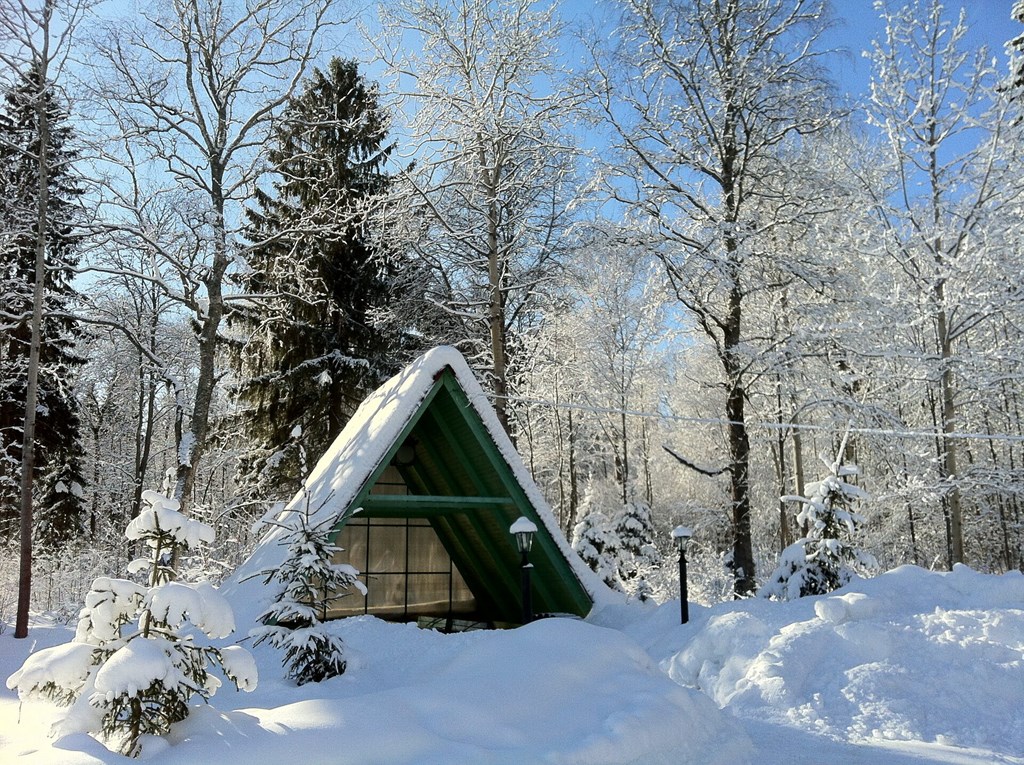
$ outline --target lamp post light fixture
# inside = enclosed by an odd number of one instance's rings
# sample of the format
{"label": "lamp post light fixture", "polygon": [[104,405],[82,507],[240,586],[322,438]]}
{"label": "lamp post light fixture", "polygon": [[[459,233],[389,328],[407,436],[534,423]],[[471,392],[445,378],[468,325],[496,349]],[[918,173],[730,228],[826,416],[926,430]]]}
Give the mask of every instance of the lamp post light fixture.
{"label": "lamp post light fixture", "polygon": [[689,621],[688,602],[687,571],[686,566],[686,551],[693,534],[692,529],[682,526],[678,526],[671,532],[674,544],[679,553],[680,608],[681,616],[681,624],[685,624]]}
{"label": "lamp post light fixture", "polygon": [[521,556],[521,581],[522,623],[527,624],[533,620],[531,575],[532,565],[529,561],[529,554],[537,527],[534,523],[521,515],[511,526],[509,530],[515,539],[517,548]]}

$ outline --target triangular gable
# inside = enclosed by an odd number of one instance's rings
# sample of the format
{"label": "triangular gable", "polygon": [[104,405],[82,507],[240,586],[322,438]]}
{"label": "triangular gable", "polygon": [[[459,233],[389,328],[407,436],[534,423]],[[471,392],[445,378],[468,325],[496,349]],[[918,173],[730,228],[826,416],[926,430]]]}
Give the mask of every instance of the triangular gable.
{"label": "triangular gable", "polygon": [[[512,608],[511,598],[518,602],[518,557],[507,528],[520,514],[532,519],[540,528],[530,557],[535,569],[535,609],[586,614],[596,599],[609,591],[568,546],[551,512],[500,424],[480,387],[461,354],[451,347],[438,347],[426,353],[368,397],[313,470],[305,484],[280,517],[307,506],[315,509],[316,517],[342,517],[350,508],[361,507],[365,515],[403,514],[428,516],[472,587],[504,614]],[[273,598],[273,594],[246,584],[246,577],[278,567],[284,558],[284,547],[278,543],[284,531],[275,527],[226,584],[224,591],[246,611]],[[371,490],[403,444],[416,442],[421,460],[408,473],[415,496],[402,499],[376,497]],[[448,497],[440,503],[421,495]]]}

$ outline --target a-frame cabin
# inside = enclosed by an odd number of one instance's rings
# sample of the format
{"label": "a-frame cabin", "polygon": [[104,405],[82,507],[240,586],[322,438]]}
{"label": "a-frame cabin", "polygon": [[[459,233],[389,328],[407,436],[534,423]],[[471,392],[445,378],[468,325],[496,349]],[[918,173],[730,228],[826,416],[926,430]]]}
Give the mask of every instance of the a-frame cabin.
{"label": "a-frame cabin", "polygon": [[[341,559],[358,568],[369,592],[364,599],[357,591],[338,601],[331,615],[338,617],[367,613],[390,619],[411,620],[428,617],[500,624],[521,621],[520,557],[508,528],[522,515],[538,526],[531,553],[533,611],[587,615],[602,584],[570,548],[461,354],[446,346],[429,351],[367,398],[281,516],[307,508],[317,521],[327,512],[334,518]],[[244,578],[279,565],[284,556],[280,529],[273,530],[230,580],[225,591],[269,601],[272,593],[255,593]]]}

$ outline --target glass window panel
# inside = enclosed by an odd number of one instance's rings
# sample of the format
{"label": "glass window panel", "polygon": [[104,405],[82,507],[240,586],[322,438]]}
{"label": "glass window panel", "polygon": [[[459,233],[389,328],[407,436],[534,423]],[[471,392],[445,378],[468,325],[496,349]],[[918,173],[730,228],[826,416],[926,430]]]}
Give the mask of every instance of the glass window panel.
{"label": "glass window panel", "polygon": [[409,610],[419,614],[442,614],[448,612],[449,584],[449,574],[409,574]]}
{"label": "glass window panel", "polygon": [[366,564],[367,527],[363,525],[355,525],[347,524],[340,532],[335,543],[342,549],[334,555],[333,561],[349,563],[358,570],[362,570]]}
{"label": "glass window panel", "polygon": [[406,527],[383,526],[381,527],[370,527],[368,545],[369,549],[368,572],[398,572],[406,570],[405,559]]}
{"label": "glass window panel", "polygon": [[[448,613],[467,614],[476,610],[476,601],[464,579],[453,565],[439,538],[427,519],[375,518],[355,517],[341,531],[336,542],[345,549],[336,555],[335,561],[350,563],[361,571],[360,578],[369,589],[366,599],[354,589],[331,605],[329,616],[334,618],[367,612],[388,618],[422,615],[443,615]],[[405,556],[408,539],[408,562]]]}
{"label": "glass window panel", "polygon": [[459,571],[453,564],[452,566],[452,574],[453,578],[452,587],[452,596],[453,602],[470,602],[475,608],[475,600],[472,592]]}
{"label": "glass window panel", "polygon": [[366,608],[366,600],[359,590],[353,587],[344,592],[341,596],[332,600],[328,610],[328,618],[336,618],[364,613]]}
{"label": "glass window panel", "polygon": [[434,530],[428,526],[409,527],[409,571],[426,572],[448,572],[450,560],[448,554]]}
{"label": "glass window panel", "polygon": [[403,495],[409,493],[401,474],[395,466],[388,465],[374,486],[370,489],[370,494],[377,495]]}
{"label": "glass window panel", "polygon": [[370,613],[402,613],[404,609],[406,576],[402,574],[372,574],[368,576],[367,589],[367,605]]}

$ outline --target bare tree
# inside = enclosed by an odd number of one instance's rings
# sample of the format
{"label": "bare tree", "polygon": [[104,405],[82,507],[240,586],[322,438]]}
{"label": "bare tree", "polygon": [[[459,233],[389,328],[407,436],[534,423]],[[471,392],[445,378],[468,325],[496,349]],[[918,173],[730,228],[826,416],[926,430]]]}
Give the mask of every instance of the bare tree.
{"label": "bare tree", "polygon": [[[395,75],[402,108],[412,112],[409,149],[415,162],[397,181],[394,211],[406,224],[410,249],[428,268],[429,280],[422,293],[425,301],[441,310],[446,328],[424,326],[422,311],[416,326],[429,336],[461,345],[488,373],[500,422],[508,430],[509,355],[516,325],[528,321],[547,278],[563,250],[567,204],[572,186],[575,150],[565,131],[579,100],[568,91],[556,60],[556,41],[560,33],[552,6],[541,10],[528,0],[459,0],[447,4],[433,0],[403,0],[382,14],[386,34],[376,47]],[[403,35],[416,38],[420,45],[411,45]]]}
{"label": "bare tree", "polygon": [[534,478],[549,491],[570,532],[579,503],[578,481],[581,475],[615,487],[607,493],[616,496],[624,507],[634,495],[653,505],[651,417],[636,414],[657,411],[673,363],[666,353],[673,346],[679,317],[673,315],[658,264],[609,236],[606,230],[593,230],[584,236],[585,245],[564,270],[559,302],[545,313],[544,323],[529,339],[530,366],[517,382],[517,388],[530,402],[517,419],[523,426],[520,447],[528,456]]}
{"label": "bare tree", "polygon": [[970,338],[1024,297],[1018,284],[1005,289],[1001,248],[989,235],[995,210],[1021,195],[1019,180],[1006,175],[1006,144],[1002,134],[1009,126],[1004,102],[995,96],[996,77],[984,50],[970,51],[963,42],[967,29],[963,10],[956,21],[948,17],[940,0],[916,0],[895,10],[884,6],[885,36],[873,45],[874,74],[868,115],[884,136],[890,185],[874,190],[874,212],[884,229],[883,250],[894,264],[893,283],[904,287],[914,314],[908,325],[927,328],[916,351],[930,366],[925,373],[927,398],[934,416],[935,442],[948,527],[949,565],[965,561],[961,448],[954,434],[966,421],[958,376],[969,374]]}
{"label": "bare tree", "polygon": [[590,418],[597,423],[612,454],[613,472],[622,506],[626,505],[634,493],[652,503],[648,466],[650,455],[644,432],[648,420],[629,416],[632,411],[648,412],[657,406],[656,385],[667,377],[664,362],[657,350],[673,341],[664,280],[653,269],[656,265],[625,246],[596,232],[586,252],[578,257],[573,269],[576,292],[581,298],[571,320],[579,347],[578,359],[567,373],[581,378],[584,400],[599,413]]}
{"label": "bare tree", "polygon": [[751,532],[750,441],[745,410],[755,337],[745,323],[745,308],[752,295],[779,287],[787,278],[783,253],[772,249],[772,235],[792,222],[802,207],[785,196],[788,156],[804,137],[821,131],[832,124],[831,89],[815,46],[828,21],[827,0],[620,0],[621,18],[615,50],[604,50],[595,44],[592,94],[598,115],[614,130],[615,148],[604,186],[606,195],[625,206],[628,225],[660,259],[675,295],[715,350],[722,368],[734,539],[732,558],[737,595],[752,593],[755,585]]}
{"label": "bare tree", "polygon": [[[108,156],[110,173],[104,189],[108,222],[103,231],[111,248],[134,248],[144,256],[145,267],[132,271],[117,263],[94,263],[94,270],[128,275],[151,283],[192,322],[196,337],[198,365],[191,379],[179,379],[141,337],[132,341],[175,389],[177,462],[172,495],[184,503],[190,500],[199,462],[210,437],[211,412],[220,378],[217,362],[221,326],[230,300],[228,274],[244,262],[241,205],[251,197],[264,170],[264,152],[274,120],[316,54],[319,33],[333,22],[333,0],[260,0],[244,4],[221,0],[176,0],[114,23],[96,44],[103,67],[97,78],[99,96],[122,143]],[[163,227],[151,226],[153,206],[160,207]]]}

